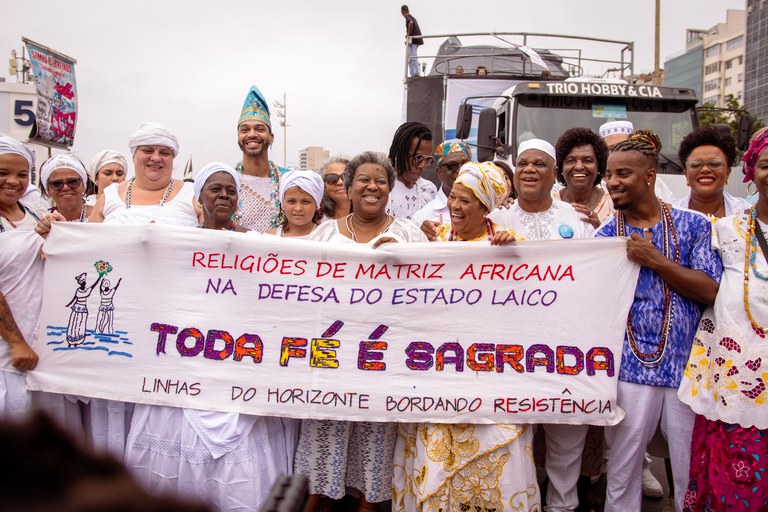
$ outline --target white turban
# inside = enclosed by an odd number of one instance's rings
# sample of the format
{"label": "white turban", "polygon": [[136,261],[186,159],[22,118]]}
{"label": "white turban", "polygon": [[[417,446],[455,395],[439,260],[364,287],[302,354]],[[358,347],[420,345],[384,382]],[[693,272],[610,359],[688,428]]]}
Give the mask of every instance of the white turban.
{"label": "white turban", "polygon": [[556,153],[554,147],[548,142],[544,140],[540,139],[530,139],[521,143],[518,147],[517,158],[524,152],[531,149],[536,149],[541,151],[549,155],[552,159],[556,161]]}
{"label": "white turban", "polygon": [[96,179],[96,176],[100,169],[106,165],[112,163],[116,163],[121,165],[126,172],[128,169],[126,158],[119,152],[112,150],[103,150],[96,155],[91,162],[88,169],[88,174],[95,183]]}
{"label": "white turban", "polygon": [[280,176],[279,191],[279,196],[281,204],[284,202],[285,194],[289,188],[296,186],[305,192],[311,195],[315,201],[317,209],[321,206],[324,190],[324,185],[323,180],[318,173],[312,171],[292,170],[285,173]]}
{"label": "white turban", "polygon": [[40,171],[40,179],[44,190],[47,190],[47,184],[51,175],[55,170],[62,169],[70,169],[75,171],[81,178],[84,185],[87,185],[88,177],[85,169],[82,163],[76,158],[69,154],[61,154],[53,157],[44,162]]}
{"label": "white turban", "polygon": [[172,150],[174,157],[178,156],[179,148],[178,138],[167,128],[155,122],[146,122],[141,124],[139,130],[132,134],[129,140],[128,145],[132,155],[135,154],[136,150],[139,146],[165,146]]}
{"label": "white turban", "polygon": [[220,162],[211,162],[203,167],[198,173],[194,182],[194,192],[195,196],[199,201],[202,190],[206,182],[214,173],[221,172],[225,172],[231,175],[234,179],[238,192],[240,188],[240,174],[227,164]]}
{"label": "white turban", "polygon": [[612,121],[603,124],[599,128],[599,136],[602,138],[612,135],[618,134],[622,134],[631,135],[634,130],[633,124],[628,121]]}
{"label": "white turban", "polygon": [[496,209],[509,194],[509,190],[504,171],[495,164],[491,162],[483,162],[481,163],[469,162],[463,165],[460,170],[455,182],[461,184],[472,191],[481,203],[490,211]]}
{"label": "white turban", "polygon": [[35,164],[35,155],[33,151],[24,144],[11,137],[3,135],[0,135],[0,155],[5,154],[15,154],[24,157],[27,161],[29,165],[29,170],[31,171]]}

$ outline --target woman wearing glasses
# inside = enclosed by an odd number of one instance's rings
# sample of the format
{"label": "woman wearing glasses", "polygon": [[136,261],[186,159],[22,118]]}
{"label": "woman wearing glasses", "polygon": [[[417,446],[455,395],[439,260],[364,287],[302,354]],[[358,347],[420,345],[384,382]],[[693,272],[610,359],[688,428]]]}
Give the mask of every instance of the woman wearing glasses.
{"label": "woman wearing glasses", "polygon": [[740,214],[751,206],[746,200],[731,195],[724,191],[736,158],[736,149],[734,140],[729,135],[723,134],[711,127],[699,127],[684,138],[680,144],[678,155],[685,168],[686,182],[690,189],[690,193],[675,202],[676,206],[698,211],[712,218],[718,218]]}
{"label": "woman wearing glasses", "polygon": [[396,218],[412,219],[413,215],[435,198],[437,191],[435,185],[421,177],[425,169],[434,163],[432,133],[426,125],[418,122],[407,122],[400,126],[395,133],[389,152],[389,159],[396,172],[397,178],[390,194],[386,212]]}
{"label": "woman wearing glasses", "polygon": [[41,184],[44,194],[50,197],[54,204],[51,212],[58,212],[66,221],[75,222],[87,222],[91,209],[85,202],[85,193],[88,176],[84,166],[78,159],[68,154],[60,154],[49,159],[41,166]]}
{"label": "woman wearing glasses", "polygon": [[347,158],[335,157],[326,162],[321,169],[320,172],[324,182],[324,193],[321,208],[323,215],[322,222],[329,220],[334,220],[345,217],[350,214],[351,202],[345,190],[343,182],[341,178],[345,168],[349,161]]}

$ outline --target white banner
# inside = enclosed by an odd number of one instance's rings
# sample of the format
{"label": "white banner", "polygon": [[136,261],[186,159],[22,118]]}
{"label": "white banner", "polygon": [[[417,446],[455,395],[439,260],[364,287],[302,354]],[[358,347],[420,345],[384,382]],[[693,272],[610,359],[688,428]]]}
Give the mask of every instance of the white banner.
{"label": "white banner", "polygon": [[616,424],[624,415],[615,402],[624,328],[640,268],[626,259],[624,239],[598,239],[526,242],[495,248],[486,243],[388,244],[377,249],[357,244],[326,244],[259,235],[163,226],[120,226],[56,223],[46,243],[45,294],[40,335],[34,347],[40,357],[39,367],[27,376],[30,389],[133,402],[255,414],[354,420],[428,422]]}

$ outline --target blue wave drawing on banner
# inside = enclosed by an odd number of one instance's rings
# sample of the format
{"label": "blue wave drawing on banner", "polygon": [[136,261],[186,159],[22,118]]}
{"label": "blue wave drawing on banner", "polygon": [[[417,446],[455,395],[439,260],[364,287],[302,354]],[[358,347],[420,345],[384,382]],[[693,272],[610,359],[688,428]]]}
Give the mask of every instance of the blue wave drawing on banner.
{"label": "blue wave drawing on banner", "polygon": [[86,329],[86,338],[84,342],[75,346],[68,346],[66,339],[67,326],[49,326],[47,328],[46,334],[49,339],[54,338],[52,341],[48,341],[47,345],[54,346],[53,351],[70,351],[77,350],[106,352],[108,356],[119,356],[131,358],[134,356],[128,351],[133,344],[129,339],[127,331],[116,330],[114,334],[100,333],[90,329]]}

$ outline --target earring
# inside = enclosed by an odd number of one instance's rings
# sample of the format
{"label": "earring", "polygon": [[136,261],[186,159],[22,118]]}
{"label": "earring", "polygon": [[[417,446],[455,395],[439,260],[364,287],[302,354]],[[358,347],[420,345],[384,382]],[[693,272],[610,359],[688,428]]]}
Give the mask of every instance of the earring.
{"label": "earring", "polygon": [[[747,191],[749,195],[753,195],[753,194],[757,193],[757,188],[754,182],[749,182],[747,186]],[[750,186],[752,186],[754,187],[754,191],[752,191],[750,190]]]}

